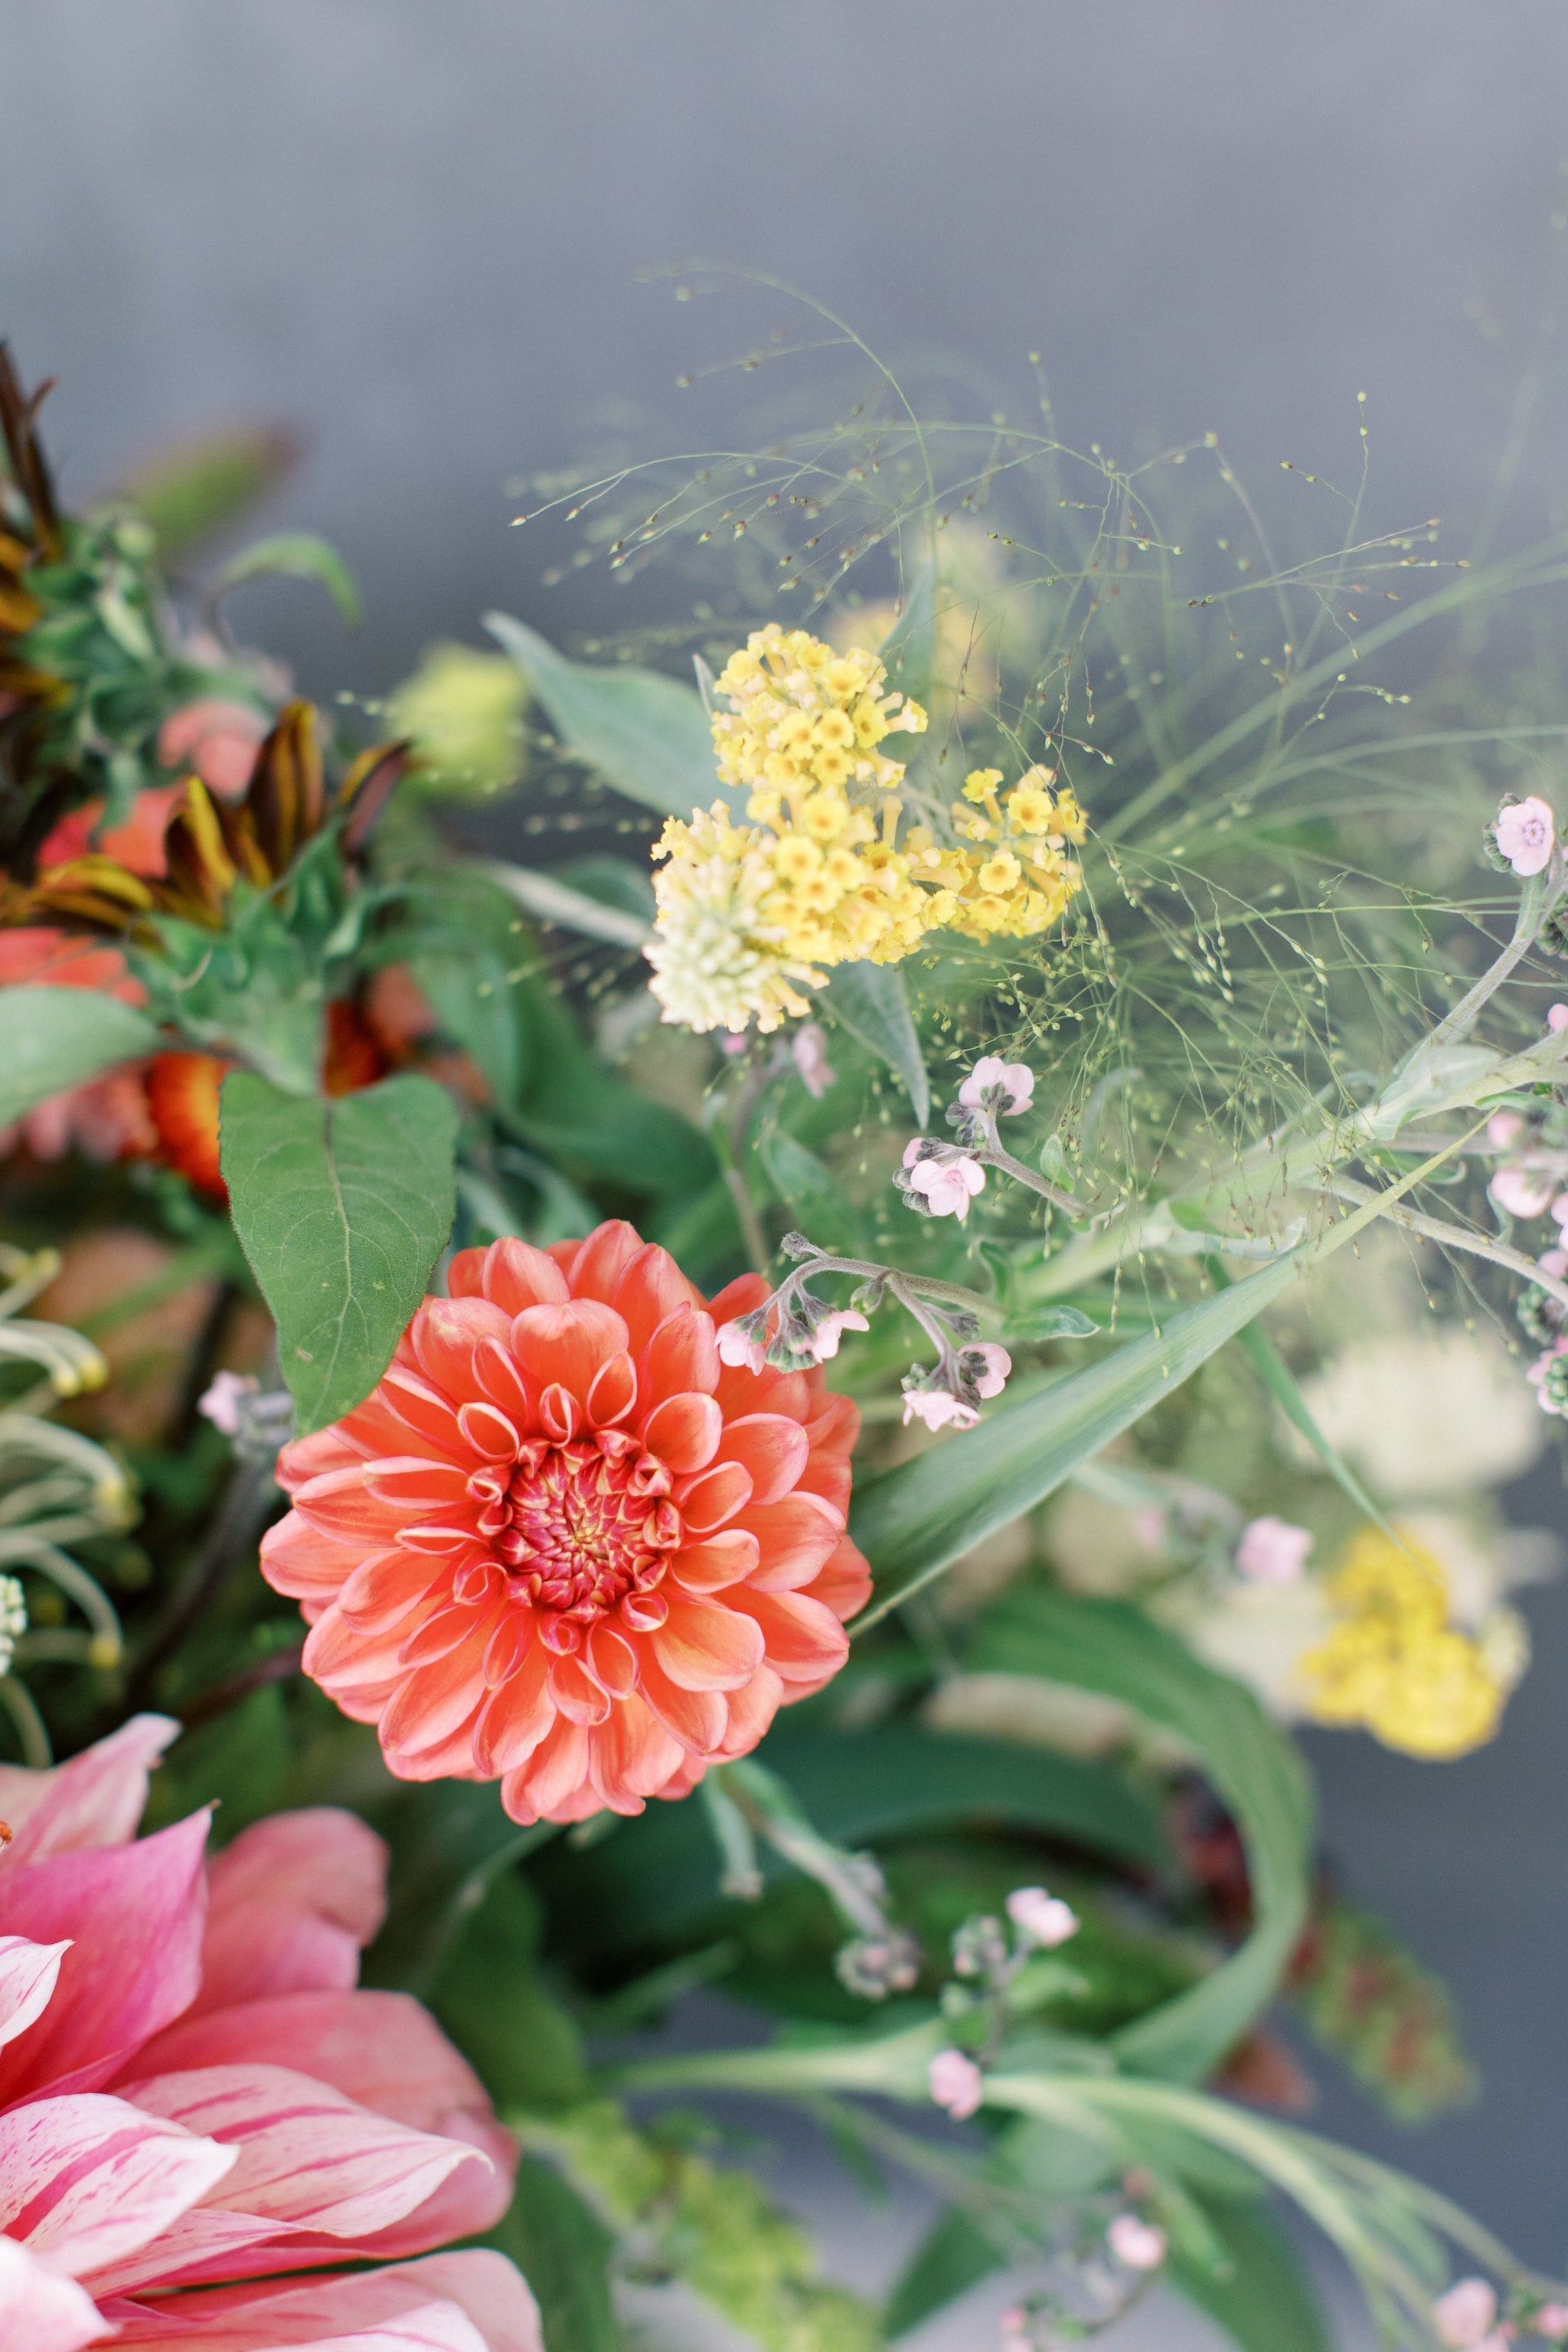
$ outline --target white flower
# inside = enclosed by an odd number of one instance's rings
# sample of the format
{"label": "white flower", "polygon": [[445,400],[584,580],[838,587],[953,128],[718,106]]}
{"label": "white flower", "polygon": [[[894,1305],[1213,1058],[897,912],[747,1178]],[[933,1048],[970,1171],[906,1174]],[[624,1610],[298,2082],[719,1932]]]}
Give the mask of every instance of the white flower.
{"label": "white flower", "polygon": [[719,1356],[722,1364],[736,1368],[746,1368],[758,1375],[763,1370],[765,1362],[764,1341],[760,1336],[753,1337],[747,1329],[744,1320],[731,1320],[720,1326],[716,1335]]}
{"label": "white flower", "polygon": [[1433,2319],[1440,2343],[1459,2352],[1472,2352],[1490,2333],[1498,2310],[1498,2297],[1489,2283],[1477,2276],[1459,2281],[1433,2305]]}
{"label": "white flower", "polygon": [[979,1418],[974,1410],[949,1392],[939,1390],[905,1390],[903,1396],[902,1425],[907,1427],[917,1417],[933,1431],[951,1424],[963,1430],[973,1426]]}
{"label": "white flower", "polygon": [[1005,1908],[1016,1929],[1030,1942],[1045,1949],[1056,1948],[1078,1933],[1081,1923],[1070,1906],[1038,1885],[1016,1888],[1006,1897]]}
{"label": "white flower", "polygon": [[1288,1523],[1274,1516],[1265,1516],[1250,1521],[1242,1532],[1236,1553],[1236,1567],[1240,1575],[1260,1583],[1289,1583],[1300,1578],[1314,1539],[1308,1529]]}
{"label": "white flower", "polygon": [[902,1163],[910,1171],[910,1188],[924,1196],[933,1215],[953,1214],[962,1222],[966,1219],[971,1199],[985,1188],[985,1171],[977,1160],[957,1154],[945,1159],[919,1156],[919,1139],[907,1147]]}
{"label": "white flower", "polygon": [[811,1342],[817,1362],[824,1362],[836,1358],[844,1330],[868,1331],[869,1324],[865,1317],[849,1310],[835,1310],[827,1315],[816,1328]]}
{"label": "white flower", "polygon": [[1498,849],[1518,877],[1525,878],[1541,872],[1548,863],[1557,838],[1554,812],[1547,802],[1534,795],[1500,809],[1494,828]]}
{"label": "white flower", "polygon": [[1026,1065],[1005,1063],[995,1055],[982,1056],[960,1087],[959,1103],[968,1109],[982,1110],[984,1092],[999,1085],[1005,1090],[1001,1107],[1004,1115],[1018,1115],[1029,1108],[1035,1085],[1034,1072]]}
{"label": "white flower", "polygon": [[960,2121],[974,2114],[982,2104],[984,2093],[983,2077],[979,2066],[967,2054],[950,2047],[932,2056],[928,2070],[928,2084],[931,2101]]}
{"label": "white flower", "polygon": [[259,1383],[255,1377],[221,1370],[198,1402],[197,1410],[226,1435],[233,1439],[239,1432],[241,1401],[258,1394]]}
{"label": "white flower", "polygon": [[1111,2220],[1106,2232],[1107,2242],[1117,2259],[1128,2268],[1142,2272],[1150,2272],[1159,2268],[1165,2260],[1168,2245],[1165,2233],[1156,2226],[1145,2222],[1132,2213],[1123,2213]]}
{"label": "white flower", "polygon": [[1538,1412],[1501,1345],[1485,1334],[1440,1324],[1356,1341],[1339,1352],[1318,1375],[1302,1384],[1308,1409],[1331,1444],[1346,1455],[1377,1494],[1392,1502],[1436,1497],[1497,1486],[1524,1472],[1539,1457],[1544,1440]]}

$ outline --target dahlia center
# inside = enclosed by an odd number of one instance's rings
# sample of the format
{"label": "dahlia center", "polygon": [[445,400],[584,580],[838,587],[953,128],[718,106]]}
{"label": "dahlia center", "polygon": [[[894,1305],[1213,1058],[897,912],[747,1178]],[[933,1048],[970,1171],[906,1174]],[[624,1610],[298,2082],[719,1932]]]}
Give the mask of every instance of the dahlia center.
{"label": "dahlia center", "polygon": [[516,1597],[583,1623],[594,1622],[633,1595],[649,1592],[663,1580],[668,1554],[680,1542],[680,1517],[668,1497],[671,1479],[664,1465],[620,1433],[602,1432],[591,1442],[530,1444],[511,1468],[487,1479],[480,1522]]}

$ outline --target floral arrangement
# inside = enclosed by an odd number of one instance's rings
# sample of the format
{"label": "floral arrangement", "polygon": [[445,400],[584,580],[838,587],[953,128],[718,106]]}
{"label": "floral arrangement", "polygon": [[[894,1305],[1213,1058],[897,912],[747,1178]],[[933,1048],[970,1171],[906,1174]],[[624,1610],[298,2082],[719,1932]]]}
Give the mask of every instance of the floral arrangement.
{"label": "floral arrangement", "polygon": [[[586,562],[703,567],[721,523],[737,543],[716,614],[573,660],[519,621],[489,615],[490,651],[447,644],[374,706],[313,707],[223,625],[230,591],[270,570],[356,598],[332,551],[290,533],[202,572],[204,545],[276,471],[276,436],[195,447],[82,515],[58,500],[30,397],[0,356],[0,2333],[17,2345],[615,2352],[703,2304],[766,2352],[871,2352],[1004,2271],[1009,2352],[1076,2343],[1169,2287],[1251,2352],[1324,2347],[1324,2320],[1278,2208],[1295,2205],[1349,2263],[1385,2342],[1414,2347],[1568,2340],[1568,2295],[1434,2191],[1301,2126],[1318,2053],[1412,2124],[1468,2096],[1474,2078],[1445,1988],[1318,1855],[1298,1719],[1373,1738],[1442,1771],[1495,1735],[1530,1652],[1511,1590],[1553,1570],[1552,1538],[1504,1526],[1494,1499],[1568,1414],[1568,885],[1547,725],[1454,719],[1455,664],[1395,692],[1380,668],[1416,629],[1481,628],[1493,595],[1549,590],[1560,556],[1448,570],[1429,529],[1287,562],[1212,444],[1129,472],[1035,431],[941,429],[875,400],[750,458],[556,485],[530,525],[582,520]],[[879,2306],[832,2284],[697,2100],[730,2090],[795,2105],[859,2176],[912,2175],[935,2218]],[[1249,552],[1184,558],[1176,494],[1235,500]],[[757,619],[784,593],[808,625]]]}

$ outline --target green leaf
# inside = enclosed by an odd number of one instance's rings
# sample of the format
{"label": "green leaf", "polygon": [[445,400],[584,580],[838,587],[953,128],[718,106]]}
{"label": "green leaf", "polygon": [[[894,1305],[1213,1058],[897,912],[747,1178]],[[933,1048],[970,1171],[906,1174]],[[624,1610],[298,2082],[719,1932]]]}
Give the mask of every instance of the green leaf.
{"label": "green leaf", "polygon": [[1315,2298],[1289,2242],[1265,2207],[1198,2200],[1227,2260],[1228,2272],[1219,2274],[1186,2259],[1179,2247],[1173,2247],[1170,2274],[1186,2298],[1224,2328],[1242,2352],[1328,2352],[1328,2341]]}
{"label": "green leaf", "polygon": [[1010,1335],[1038,1340],[1059,1338],[1083,1339],[1095,1336],[1101,1328],[1089,1316],[1072,1306],[1058,1306],[1006,1318],[1005,1328]]}
{"label": "green leaf", "polygon": [[362,614],[357,583],[340,553],[326,541],[310,532],[274,534],[258,541],[232,558],[218,575],[214,593],[219,594],[246,581],[266,576],[284,576],[316,581],[328,592],[346,624],[356,626]]}
{"label": "green leaf", "polygon": [[520,1828],[504,1812],[496,1784],[447,1781],[399,1786],[390,1801],[376,1811],[375,1823],[392,1847],[387,1917],[366,1960],[365,1978],[371,1984],[424,1993],[467,1923],[477,1913],[495,1878],[555,1834],[551,1824]]}
{"label": "green leaf", "polygon": [[1150,1722],[1174,1733],[1198,1754],[1208,1778],[1237,1822],[1247,1855],[1255,1924],[1246,1942],[1204,1979],[1111,2037],[1119,2055],[1134,2070],[1194,2081],[1206,2075],[1266,2006],[1298,1940],[1307,1912],[1312,1851],[1312,1806],[1309,1780],[1294,1747],[1243,1686],[1203,1665],[1182,1643],[1129,1604],[1089,1601],[1039,1588],[1003,1596],[981,1620],[968,1661],[976,1670],[1030,1674],[1120,1699]]}
{"label": "green leaf", "polygon": [[620,945],[637,947],[651,936],[648,919],[572,887],[554,877],[500,860],[485,860],[481,869],[521,907],[537,919]]}
{"label": "green leaf", "polygon": [[858,1215],[840,1181],[815,1153],[783,1128],[765,1126],[761,1141],[761,1156],[769,1178],[795,1223],[810,1230],[812,1237],[822,1247],[853,1256],[863,1254],[864,1237]]}
{"label": "green leaf", "polygon": [[822,1834],[837,1844],[857,1845],[893,1835],[913,1834],[982,1814],[989,1822],[1067,1838],[1121,1859],[1155,1866],[1167,1851],[1156,1814],[1122,1777],[1107,1766],[1010,1744],[890,1727],[870,1733],[795,1731],[786,1726],[772,1735],[760,1756],[790,1788]]}
{"label": "green leaf", "polygon": [[851,1507],[850,1532],[870,1562],[877,1581],[874,1601],[856,1622],[856,1632],[874,1623],[960,1555],[1047,1497],[1077,1469],[1174,1390],[1303,1273],[1351,1240],[1382,1211],[1452,1155],[1447,1146],[1319,1238],[1278,1255],[1245,1279],[1174,1314],[1165,1325],[1079,1372],[1020,1397],[962,1436],[904,1463],[859,1492]]}
{"label": "green leaf", "polygon": [[226,527],[240,511],[270,490],[290,468],[299,455],[299,446],[289,429],[274,425],[243,426],[192,436],[136,468],[123,482],[117,498],[132,504],[155,533],[160,562],[166,565]]}
{"label": "green leaf", "polygon": [[250,1072],[232,1071],[223,1083],[220,1160],[237,1233],[278,1327],[280,1368],[296,1402],[299,1431],[305,1434],[337,1419],[363,1399],[384,1371],[449,1233],[455,1203],[453,1164],[458,1117],[450,1097],[433,1081],[406,1073],[333,1101],[289,1097]]}
{"label": "green leaf", "polygon": [[738,812],[742,797],[720,785],[709,721],[698,692],[662,674],[629,666],[601,667],[571,662],[526,625],[501,613],[489,613],[483,625],[525,673],[564,749],[595,769],[617,792],[658,812],[683,818],[721,798]]}
{"label": "green leaf", "polygon": [[1285,1416],[1300,1433],[1349,1498],[1403,1549],[1405,1544],[1352,1469],[1321,1430],[1288,1366],[1258,1322],[1251,1323],[1237,1335],[1239,1345]]}
{"label": "green leaf", "polygon": [[549,1994],[537,1964],[539,1906],[525,1883],[508,1866],[496,1867],[479,1907],[468,1915],[432,1982],[427,2001],[448,2033],[479,2074],[499,2110],[504,2113],[566,2105],[587,2095],[581,2039],[571,2017]]}
{"label": "green leaf", "polygon": [[0,1077],[0,1125],[7,1125],[52,1095],[89,1080],[119,1063],[156,1052],[161,1042],[157,1028],[135,1009],[95,990],[61,986],[16,986],[0,990],[0,1004],[8,1042]]}
{"label": "green leaf", "polygon": [[947,2209],[931,2225],[890,2290],[881,2318],[885,2334],[890,2340],[906,2334],[1008,2262],[1010,2247],[994,2242],[972,2215],[955,2205]]}
{"label": "green leaf", "polygon": [[909,1094],[917,1122],[924,1128],[931,1116],[930,1087],[902,975],[895,968],[856,961],[835,967],[820,997],[834,1019],[892,1068]]}
{"label": "green leaf", "polygon": [[540,2305],[546,2352],[622,2352],[624,2340],[614,2312],[608,2268],[615,2251],[615,2237],[583,2199],[549,2163],[527,2154],[520,2165],[513,2204],[489,2241],[511,2258],[523,2273]]}

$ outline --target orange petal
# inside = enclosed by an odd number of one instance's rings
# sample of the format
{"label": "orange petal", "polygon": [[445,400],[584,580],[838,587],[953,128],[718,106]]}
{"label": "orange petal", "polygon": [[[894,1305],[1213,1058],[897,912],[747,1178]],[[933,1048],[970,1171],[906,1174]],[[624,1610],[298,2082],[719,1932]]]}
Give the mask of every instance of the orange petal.
{"label": "orange petal", "polygon": [[625,1418],[637,1401],[638,1388],[636,1366],[630,1353],[623,1350],[609,1358],[595,1374],[585,1399],[588,1423],[595,1428],[608,1428]]}
{"label": "orange petal", "polygon": [[711,1299],[708,1308],[715,1325],[749,1314],[763,1303],[771,1294],[766,1277],[754,1273],[748,1273],[736,1278]]}
{"label": "orange petal", "polygon": [[729,1696],[729,1718],[721,1751],[727,1759],[750,1753],[766,1733],[779,1706],[788,1696],[785,1685],[772,1667],[762,1666],[746,1685]]}
{"label": "orange petal", "polygon": [[510,1328],[505,1340],[487,1336],[479,1340],[474,1351],[473,1364],[477,1381],[485,1396],[506,1414],[521,1433],[531,1431],[536,1425],[536,1404],[510,1348]]}
{"label": "orange petal", "polygon": [[412,1457],[376,1460],[367,1465],[362,1475],[366,1493],[412,1517],[461,1506],[467,1500],[467,1473],[464,1466],[451,1463]]}
{"label": "orange petal", "polygon": [[408,1335],[420,1370],[439,1391],[458,1405],[475,1396],[478,1387],[473,1364],[475,1348],[487,1335],[506,1341],[510,1322],[502,1310],[482,1299],[466,1298],[427,1298],[416,1311]]}
{"label": "orange petal", "polygon": [[750,1582],[753,1590],[777,1592],[808,1584],[826,1564],[844,1535],[843,1517],[820,1496],[798,1491],[772,1505],[749,1505],[739,1523],[758,1537],[761,1546],[761,1566]]}
{"label": "orange petal", "polygon": [[626,1349],[628,1339],[624,1319],[610,1307],[595,1299],[574,1298],[563,1305],[538,1305],[523,1310],[513,1318],[510,1330],[512,1349],[531,1379],[542,1386],[560,1384],[580,1401],[586,1397],[596,1371],[610,1357]]}
{"label": "orange petal", "polygon": [[639,1693],[667,1730],[682,1748],[706,1756],[722,1740],[729,1717],[724,1694],[715,1689],[690,1691],[669,1679],[645,1648],[641,1661]]}
{"label": "orange petal", "polygon": [[434,1611],[403,1643],[399,1652],[400,1663],[410,1667],[427,1664],[447,1657],[479,1630],[482,1619],[488,1641],[495,1621],[495,1610],[484,1611],[455,1604]]}
{"label": "orange petal", "polygon": [[643,1445],[678,1475],[698,1472],[712,1462],[725,1430],[719,1406],[710,1395],[689,1392],[665,1398],[647,1417],[641,1433]]}
{"label": "orange petal", "polygon": [[374,1634],[398,1625],[434,1587],[445,1591],[450,1583],[447,1570],[428,1558],[397,1549],[377,1552],[361,1562],[342,1586],[337,1603],[345,1623],[360,1634]]}
{"label": "orange petal", "polygon": [[587,1780],[588,1734],[584,1727],[557,1720],[519,1777],[530,1804],[540,1818],[577,1818],[569,1809]]}
{"label": "orange petal", "polygon": [[549,1669],[549,1690],[558,1710],[569,1722],[589,1726],[604,1723],[610,1712],[613,1700],[588,1675],[575,1656],[555,1657]]}
{"label": "orange petal", "polygon": [[684,1306],[665,1318],[653,1333],[642,1353],[639,1373],[640,1392],[650,1404],[685,1391],[713,1394],[721,1372],[712,1318]]}
{"label": "orange petal", "polygon": [[753,1616],[763,1629],[767,1664],[786,1682],[821,1683],[834,1674],[847,1654],[847,1638],[839,1621],[825,1604],[798,1592],[760,1592],[749,1586],[737,1589],[732,1606]]}
{"label": "orange petal", "polygon": [[739,1464],[748,1471],[752,1482],[752,1502],[758,1506],[774,1503],[795,1487],[808,1462],[808,1440],[800,1424],[785,1415],[758,1412],[726,1423],[716,1459]]}
{"label": "orange petal", "polygon": [[628,1697],[636,1686],[638,1675],[638,1657],[633,1643],[603,1621],[590,1628],[586,1642],[586,1664],[593,1676],[611,1697],[619,1700]]}
{"label": "orange petal", "polygon": [[363,1553],[363,1543],[345,1544],[334,1541],[308,1525],[295,1509],[263,1536],[260,1547],[262,1572],[274,1591],[305,1601],[331,1602]]}
{"label": "orange petal", "polygon": [[521,1433],[511,1420],[495,1406],[483,1402],[470,1402],[461,1407],[457,1417],[458,1427],[467,1444],[484,1460],[509,1465],[515,1461],[521,1444]]}
{"label": "orange petal", "polygon": [[384,1712],[379,1726],[383,1749],[390,1762],[413,1758],[445,1739],[476,1715],[485,1696],[481,1664],[492,1621],[483,1613],[476,1617],[476,1628],[458,1647],[437,1662],[409,1670]]}
{"label": "orange petal", "polygon": [[618,1811],[632,1812],[642,1810],[642,1800],[658,1790],[684,1761],[684,1752],[641,1698],[633,1697],[615,1708],[607,1722],[590,1736],[590,1778],[606,1805]]}
{"label": "orange petal", "polygon": [[573,1296],[612,1304],[625,1269],[645,1245],[633,1227],[622,1220],[605,1221],[573,1250],[571,1263],[563,1265]]}
{"label": "orange petal", "polygon": [[753,1618],[723,1605],[684,1600],[673,1602],[668,1622],[646,1639],[664,1672],[672,1682],[688,1690],[731,1690],[742,1687],[763,1663],[764,1645],[761,1628]]}
{"label": "orange petal", "polygon": [[726,1464],[703,1472],[676,1492],[676,1499],[684,1526],[690,1534],[701,1536],[721,1526],[748,1502],[751,1492],[750,1475],[738,1464]]}
{"label": "orange petal", "polygon": [[[384,1542],[395,1532],[396,1511],[371,1493],[366,1485],[369,1465],[326,1473],[307,1482],[294,1496],[294,1512],[309,1526],[328,1536],[341,1539],[364,1538]],[[432,1465],[421,1461],[410,1465],[423,1471]]]}
{"label": "orange petal", "polygon": [[760,1539],[747,1531],[734,1528],[719,1531],[704,1543],[681,1549],[670,1561],[670,1576],[688,1591],[701,1594],[721,1591],[751,1575],[760,1564]]}
{"label": "orange petal", "polygon": [[533,1305],[563,1303],[571,1294],[561,1267],[545,1253],[513,1236],[497,1240],[482,1255],[479,1285],[483,1296],[513,1316]]}
{"label": "orange petal", "polygon": [[846,1534],[817,1578],[806,1589],[809,1596],[825,1603],[845,1623],[860,1612],[871,1598],[872,1581],[869,1565],[857,1545]]}
{"label": "orange petal", "polygon": [[555,1720],[555,1707],[548,1687],[549,1654],[536,1643],[512,1677],[492,1692],[481,1709],[474,1732],[472,1748],[475,1768],[487,1778],[512,1771],[533,1754]]}
{"label": "orange petal", "polygon": [[615,1294],[614,1304],[626,1322],[634,1352],[640,1352],[665,1318],[682,1306],[700,1308],[706,1303],[667,1251],[652,1244],[644,1245],[626,1267]]}

